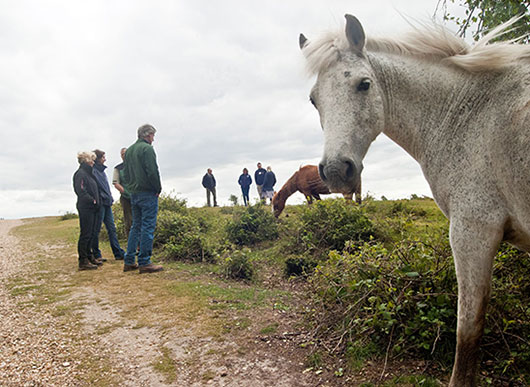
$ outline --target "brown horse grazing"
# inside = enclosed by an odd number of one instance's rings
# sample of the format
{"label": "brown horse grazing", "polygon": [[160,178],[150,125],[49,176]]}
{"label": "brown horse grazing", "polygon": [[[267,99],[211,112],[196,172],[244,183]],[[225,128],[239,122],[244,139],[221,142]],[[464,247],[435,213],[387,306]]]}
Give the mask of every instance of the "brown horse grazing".
{"label": "brown horse grazing", "polygon": [[[330,194],[332,193],[320,178],[317,165],[307,165],[302,167],[292,175],[279,191],[274,195],[272,201],[274,214],[277,218],[284,209],[286,201],[291,195],[298,191],[304,194],[309,204],[313,203],[313,198],[320,201],[320,195]],[[361,204],[361,185],[360,180],[357,189],[353,192],[335,192],[338,193],[342,193],[345,199],[351,201],[355,192],[355,198],[357,203]]]}

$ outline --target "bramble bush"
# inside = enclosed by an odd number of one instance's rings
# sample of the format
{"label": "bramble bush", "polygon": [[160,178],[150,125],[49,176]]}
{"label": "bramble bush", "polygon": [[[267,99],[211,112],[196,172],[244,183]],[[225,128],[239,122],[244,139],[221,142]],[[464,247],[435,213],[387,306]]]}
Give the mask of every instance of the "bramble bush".
{"label": "bramble bush", "polygon": [[60,220],[63,221],[72,219],[76,219],[80,217],[79,216],[78,214],[73,212],[68,211],[61,215]]}
{"label": "bramble bush", "polygon": [[[310,280],[312,312],[310,319],[315,324],[317,337],[333,342],[333,347],[340,348],[347,353],[348,348],[375,347],[380,354],[388,353],[390,359],[407,357],[436,360],[448,366],[452,364],[456,341],[457,284],[447,227],[430,227],[415,241],[410,235],[391,244],[373,240],[360,245],[348,244],[342,252],[330,251],[328,260],[319,264]],[[482,355],[482,368],[525,385],[530,384],[530,306],[530,274],[529,255],[503,244],[494,262],[492,296],[487,312],[486,327],[481,347]]]}
{"label": "bramble bush", "polygon": [[414,355],[426,358],[437,356],[439,360],[449,361],[453,353],[456,324],[456,280],[450,251],[446,238],[434,238],[430,241],[420,242],[409,240],[400,241],[392,250],[388,250],[382,243],[374,241],[356,245],[350,244],[341,252],[331,250],[328,260],[318,265],[310,282],[313,288],[313,303],[316,307],[314,319],[328,338],[343,346],[353,343],[375,344],[383,353],[390,347],[390,356]]}
{"label": "bramble bush", "polygon": [[494,261],[492,289],[492,296],[488,307],[485,332],[481,347],[485,354],[483,359],[486,367],[494,370],[496,374],[504,374],[512,378],[517,375],[523,385],[530,385],[530,264],[529,254],[520,251],[507,244],[503,244]]}
{"label": "bramble bush", "polygon": [[300,241],[305,250],[342,250],[347,241],[364,241],[368,240],[374,231],[371,221],[365,214],[362,208],[351,203],[347,203],[344,199],[334,199],[332,200],[322,200],[306,207],[300,216],[302,224],[300,231]]}
{"label": "bramble bush", "polygon": [[233,250],[228,257],[224,261],[222,267],[222,272],[227,278],[236,279],[251,280],[254,276],[255,270],[253,265],[250,259],[250,249]]}
{"label": "bramble bush", "polygon": [[190,214],[188,210],[182,209],[177,212],[169,210],[163,210],[159,212],[154,237],[154,247],[159,247],[162,251],[162,256],[167,259],[174,260],[212,261],[213,257],[213,249],[206,243],[205,236],[201,229],[200,223],[198,219]]}
{"label": "bramble bush", "polygon": [[248,207],[234,208],[233,216],[232,220],[228,222],[225,229],[229,241],[237,245],[253,245],[257,243],[269,240],[275,240],[278,236],[278,229],[276,220],[269,207],[259,203]]}

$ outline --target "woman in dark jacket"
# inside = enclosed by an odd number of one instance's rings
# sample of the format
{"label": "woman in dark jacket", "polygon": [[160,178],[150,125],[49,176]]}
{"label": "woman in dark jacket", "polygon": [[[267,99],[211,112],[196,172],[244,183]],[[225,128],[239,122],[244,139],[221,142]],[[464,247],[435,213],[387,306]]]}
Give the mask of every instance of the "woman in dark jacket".
{"label": "woman in dark jacket", "polygon": [[242,173],[239,178],[238,182],[241,187],[242,193],[243,195],[244,205],[247,206],[249,202],[249,188],[252,183],[252,179],[250,175],[248,173],[248,169],[244,168]]}
{"label": "woman in dark jacket", "polygon": [[78,242],[79,270],[93,270],[103,263],[93,257],[90,249],[100,205],[100,199],[98,191],[98,186],[92,172],[96,156],[94,152],[79,152],[77,156],[80,165],[78,170],[74,173],[73,180],[74,190],[77,196],[77,202],[76,206],[79,214],[80,230],[80,234]]}
{"label": "woman in dark jacket", "polygon": [[263,188],[262,189],[263,195],[263,199],[265,202],[267,198],[270,199],[270,204],[272,204],[272,199],[274,195],[274,186],[276,183],[276,179],[275,175],[270,166],[267,166],[267,171],[264,178]]}

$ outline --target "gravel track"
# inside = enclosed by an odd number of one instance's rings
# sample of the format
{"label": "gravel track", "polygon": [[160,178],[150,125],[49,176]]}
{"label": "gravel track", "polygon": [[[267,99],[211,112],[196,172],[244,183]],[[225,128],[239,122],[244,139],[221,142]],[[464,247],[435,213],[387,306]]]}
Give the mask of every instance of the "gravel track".
{"label": "gravel track", "polygon": [[50,386],[77,385],[74,367],[75,362],[68,350],[71,345],[72,338],[65,337],[64,332],[65,327],[61,327],[61,332],[54,324],[50,324],[50,315],[37,313],[29,308],[24,308],[10,295],[7,287],[10,278],[24,276],[30,269],[28,263],[28,253],[25,253],[19,240],[9,232],[14,228],[24,223],[20,220],[0,220],[0,314],[1,318],[0,329],[0,386]]}

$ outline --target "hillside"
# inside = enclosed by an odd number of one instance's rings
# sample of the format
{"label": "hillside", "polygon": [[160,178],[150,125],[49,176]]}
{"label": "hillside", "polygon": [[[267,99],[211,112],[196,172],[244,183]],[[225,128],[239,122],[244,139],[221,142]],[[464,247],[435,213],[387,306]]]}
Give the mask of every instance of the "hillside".
{"label": "hillside", "polygon": [[[360,208],[333,199],[311,206],[288,206],[277,222],[265,207],[186,208],[184,200],[162,197],[157,230],[155,260],[164,265],[164,272],[148,275],[122,272],[122,262],[111,259],[95,272],[77,272],[76,264],[77,220],[54,217],[30,219],[20,222],[2,221],[2,312],[6,322],[0,330],[1,345],[0,382],[16,385],[38,381],[47,384],[106,385],[208,385],[245,386],[442,385],[447,382],[452,361],[455,290],[454,275],[447,238],[447,222],[432,200],[368,201]],[[481,372],[483,385],[522,385],[528,376],[528,354],[522,334],[528,333],[528,257],[504,246],[497,260],[495,286]],[[121,228],[120,208],[114,208],[117,224]],[[103,243],[106,258],[112,257],[108,244]],[[499,331],[491,321],[505,321]]]}

